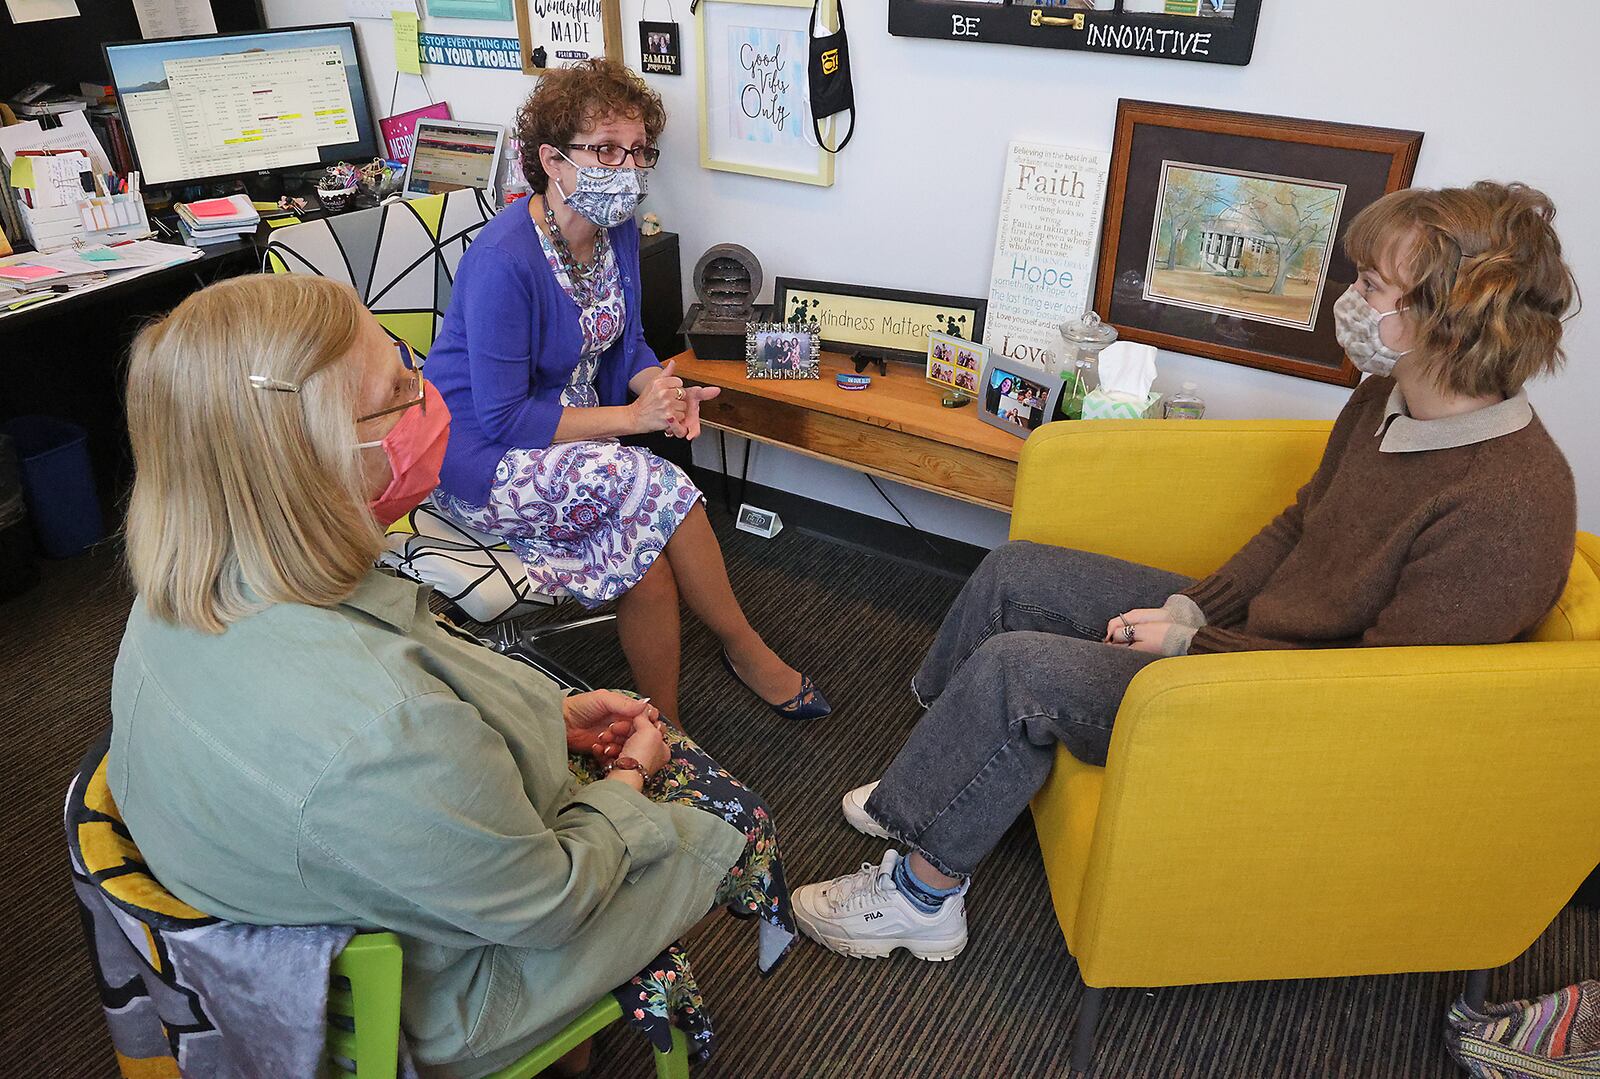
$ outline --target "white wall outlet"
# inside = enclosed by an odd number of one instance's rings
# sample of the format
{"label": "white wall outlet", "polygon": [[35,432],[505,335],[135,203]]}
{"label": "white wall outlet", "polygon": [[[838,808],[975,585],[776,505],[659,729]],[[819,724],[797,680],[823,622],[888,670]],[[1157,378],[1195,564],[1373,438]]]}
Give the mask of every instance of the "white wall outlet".
{"label": "white wall outlet", "polygon": [[744,503],[740,506],[735,526],[739,529],[770,539],[776,536],[783,528],[783,524],[777,513]]}

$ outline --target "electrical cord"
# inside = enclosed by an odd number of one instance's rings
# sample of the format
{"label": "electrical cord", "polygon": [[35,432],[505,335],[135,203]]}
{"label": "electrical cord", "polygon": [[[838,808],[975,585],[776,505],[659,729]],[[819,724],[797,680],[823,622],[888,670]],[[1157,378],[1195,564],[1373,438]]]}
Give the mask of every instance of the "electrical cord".
{"label": "electrical cord", "polygon": [[928,534],[912,523],[907,516],[879,484],[876,478],[870,473],[863,473],[884,500],[895,512],[905,524],[909,528],[921,539],[924,545],[942,562],[950,561],[948,554],[940,550],[932,541]]}

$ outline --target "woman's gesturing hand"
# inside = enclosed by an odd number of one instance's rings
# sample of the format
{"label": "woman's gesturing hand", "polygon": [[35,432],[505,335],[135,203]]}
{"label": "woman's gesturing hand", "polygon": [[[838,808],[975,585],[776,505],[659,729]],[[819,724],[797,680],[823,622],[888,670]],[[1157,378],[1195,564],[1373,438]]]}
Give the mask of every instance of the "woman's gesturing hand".
{"label": "woman's gesturing hand", "polygon": [[634,413],[638,432],[667,431],[678,434],[683,431],[688,410],[688,394],[681,379],[674,374],[675,362],[669,361],[661,368],[661,373],[644,388],[630,406]]}
{"label": "woman's gesturing hand", "polygon": [[699,436],[702,429],[699,416],[701,403],[714,398],[720,394],[721,387],[702,387],[696,386],[685,388],[685,403],[687,407],[681,429],[669,429],[669,434],[691,441]]}
{"label": "woman's gesturing hand", "polygon": [[602,764],[619,756],[621,746],[635,733],[635,718],[643,718],[655,724],[660,714],[647,700],[634,698],[611,690],[598,690],[567,697],[562,701],[568,748],[572,752],[589,754]]}

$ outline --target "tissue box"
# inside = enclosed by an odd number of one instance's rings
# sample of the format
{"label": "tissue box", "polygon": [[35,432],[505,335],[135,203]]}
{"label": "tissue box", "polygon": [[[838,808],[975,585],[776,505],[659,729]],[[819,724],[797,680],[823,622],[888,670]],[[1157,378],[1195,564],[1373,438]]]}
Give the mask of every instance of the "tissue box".
{"label": "tissue box", "polygon": [[1116,400],[1097,389],[1085,396],[1083,407],[1083,419],[1133,419],[1150,418],[1156,415],[1162,395],[1157,392],[1149,392],[1142,404]]}

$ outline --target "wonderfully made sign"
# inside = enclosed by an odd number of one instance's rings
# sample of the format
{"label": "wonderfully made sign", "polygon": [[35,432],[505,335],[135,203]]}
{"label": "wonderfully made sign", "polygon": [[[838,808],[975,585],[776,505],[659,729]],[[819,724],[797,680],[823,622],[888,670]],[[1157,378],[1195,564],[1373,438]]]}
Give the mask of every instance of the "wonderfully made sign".
{"label": "wonderfully made sign", "polygon": [[420,57],[423,63],[435,65],[522,71],[520,43],[512,38],[469,36],[421,33],[418,39]]}

